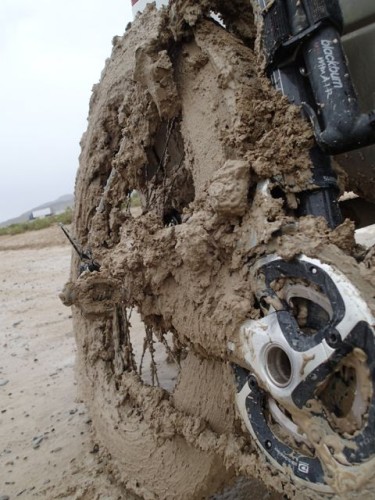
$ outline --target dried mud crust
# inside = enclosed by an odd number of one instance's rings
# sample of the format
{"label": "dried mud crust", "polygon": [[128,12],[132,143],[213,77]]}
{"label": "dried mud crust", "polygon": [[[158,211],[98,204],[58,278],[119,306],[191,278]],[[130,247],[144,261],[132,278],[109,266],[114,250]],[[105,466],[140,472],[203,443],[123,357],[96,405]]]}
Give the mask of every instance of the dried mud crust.
{"label": "dried mud crust", "polygon": [[[300,119],[299,110],[286,102],[259,73],[259,61],[253,49],[256,31],[249,11],[246,25],[222,2],[176,2],[170,12],[147,8],[124,36],[113,40],[113,53],[92,93],[88,129],[83,137],[76,191],[75,235],[100,264],[100,272],[78,274],[78,261],[73,261],[72,276],[63,293],[64,303],[74,306],[74,327],[79,349],[78,369],[81,395],[89,406],[98,438],[111,454],[114,474],[129,490],[143,498],[204,498],[234,481],[235,476],[261,477],[266,486],[289,496],[315,496],[290,483],[287,471],[276,474],[257,451],[234,409],[234,387],[227,348],[228,342],[238,343],[239,327],[245,319],[258,319],[260,312],[250,278],[251,266],[259,256],[275,252],[287,260],[303,253],[340,266],[375,309],[371,257],[359,265],[350,222],[331,232],[322,220],[294,218],[298,193],[310,187],[310,167],[307,151],[313,138],[309,126]],[[179,364],[176,386],[167,390],[143,383],[129,331],[129,311],[133,308],[138,309],[145,326],[144,348],[152,354],[156,342],[167,346],[166,334],[173,336],[166,353]],[[133,189],[140,193],[143,212],[136,218],[129,208]],[[219,10],[227,23],[228,31],[205,16],[211,8]],[[269,494],[258,485],[258,499]],[[237,2],[237,9],[244,9],[244,2]]]}

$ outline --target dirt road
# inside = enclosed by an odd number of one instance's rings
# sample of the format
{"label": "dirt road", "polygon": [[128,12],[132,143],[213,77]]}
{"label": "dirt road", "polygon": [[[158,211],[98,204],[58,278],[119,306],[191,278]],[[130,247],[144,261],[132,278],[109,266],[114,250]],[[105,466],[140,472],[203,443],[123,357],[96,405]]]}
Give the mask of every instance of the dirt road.
{"label": "dirt road", "polygon": [[104,460],[91,438],[89,417],[83,404],[77,401],[74,373],[75,343],[72,330],[71,311],[60,303],[58,294],[69,275],[71,249],[66,243],[58,227],[11,237],[0,237],[0,344],[1,348],[0,369],[0,498],[47,498],[104,499],[129,498],[112,484],[103,473]]}
{"label": "dirt road", "polygon": [[[60,303],[58,295],[69,275],[71,249],[57,227],[12,237],[0,237],[0,343],[2,355],[0,359],[0,499],[65,498],[80,500],[130,500],[136,497],[114,483],[104,450],[98,450],[91,429],[91,420],[83,403],[78,402],[74,369],[76,347],[72,329],[71,311]],[[247,498],[247,483],[240,480],[235,487],[213,498],[218,499]],[[159,374],[161,383],[167,387],[174,382],[174,372],[168,364],[161,363]],[[141,342],[135,342],[136,350],[140,350],[143,333],[139,316],[134,313],[132,321],[132,334],[139,336]],[[150,378],[149,368],[145,366],[144,379]],[[156,352],[156,360],[161,359]]]}

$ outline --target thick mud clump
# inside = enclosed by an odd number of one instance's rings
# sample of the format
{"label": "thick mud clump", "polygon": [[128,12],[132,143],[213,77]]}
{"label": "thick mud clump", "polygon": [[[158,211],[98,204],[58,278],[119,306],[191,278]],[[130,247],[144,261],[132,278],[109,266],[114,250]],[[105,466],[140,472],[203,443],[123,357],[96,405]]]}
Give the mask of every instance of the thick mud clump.
{"label": "thick mud clump", "polygon": [[[299,194],[312,187],[308,150],[312,143],[311,128],[301,119],[299,110],[274,91],[259,71],[259,58],[254,50],[256,33],[252,11],[242,1],[229,8],[226,2],[175,2],[170,11],[148,7],[127,32],[113,40],[113,52],[91,97],[88,129],[83,138],[76,188],[75,236],[100,266],[100,271],[78,273],[78,263],[74,260],[71,280],[63,294],[64,302],[74,306],[74,322],[79,351],[78,368],[81,394],[89,406],[100,443],[109,451],[117,478],[141,498],[204,498],[234,481],[236,476],[260,476],[266,485],[293,497],[297,486],[288,483],[287,473],[275,475],[244,430],[234,408],[234,386],[227,343],[239,343],[239,326],[247,319],[256,319],[261,315],[251,279],[250,266],[259,256],[274,252],[289,260],[301,253],[311,256],[323,255],[327,263],[340,263],[366,297],[373,297],[371,285],[372,267],[356,263],[352,225],[346,224],[331,232],[323,220],[295,217]],[[157,378],[159,361],[156,344],[162,345],[178,380],[171,386]],[[140,339],[131,337],[132,309],[138,310],[145,327]],[[146,353],[151,363],[151,382],[147,383],[142,368]],[[219,12],[225,23],[226,29],[209,16],[211,10]],[[132,209],[136,193],[140,197],[141,209]],[[136,344],[141,345],[141,355],[137,357]]]}

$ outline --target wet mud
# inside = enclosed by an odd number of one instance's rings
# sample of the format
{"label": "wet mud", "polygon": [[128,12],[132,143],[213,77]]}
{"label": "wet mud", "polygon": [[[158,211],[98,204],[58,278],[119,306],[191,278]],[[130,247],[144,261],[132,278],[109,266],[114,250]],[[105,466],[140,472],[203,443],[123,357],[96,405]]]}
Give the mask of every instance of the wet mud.
{"label": "wet mud", "polygon": [[[123,485],[142,498],[206,498],[241,478],[262,478],[258,498],[270,498],[268,488],[291,497],[314,498],[314,493],[289,480],[288,471],[276,473],[257,450],[234,407],[235,388],[230,363],[236,360],[227,343],[237,345],[242,322],[262,316],[250,268],[260,256],[276,253],[288,261],[302,253],[338,267],[350,278],[375,311],[373,257],[362,254],[354,240],[354,227],[348,220],[332,232],[323,220],[310,217],[295,218],[301,192],[313,188],[308,150],[312,143],[312,131],[299,112],[272,88],[262,73],[254,15],[242,1],[229,8],[226,2],[175,2],[169,11],[148,7],[123,36],[113,39],[113,51],[91,96],[88,130],[84,133],[76,186],[75,236],[100,264],[100,272],[78,274],[78,260],[73,260],[71,279],[61,296],[66,305],[73,305],[75,333],[79,350],[78,370],[81,394],[90,409],[98,438],[112,456],[112,471]],[[178,374],[175,388],[167,390],[145,383],[140,370],[144,353],[148,353],[151,373],[158,372],[155,344],[162,344]],[[131,309],[138,310],[145,327],[144,339],[131,339]],[[143,355],[136,362],[132,343],[143,343]],[[227,29],[210,17],[210,11],[219,11]],[[142,206],[136,215],[132,207],[136,191]],[[298,416],[301,427],[305,428],[305,415]]]}

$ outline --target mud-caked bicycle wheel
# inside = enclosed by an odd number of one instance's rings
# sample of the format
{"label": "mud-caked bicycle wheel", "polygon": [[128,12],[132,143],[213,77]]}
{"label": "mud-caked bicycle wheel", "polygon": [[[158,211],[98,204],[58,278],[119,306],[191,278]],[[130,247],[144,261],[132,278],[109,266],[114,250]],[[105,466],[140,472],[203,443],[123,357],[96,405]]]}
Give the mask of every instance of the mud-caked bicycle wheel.
{"label": "mud-caked bicycle wheel", "polygon": [[[371,307],[373,298],[371,258],[356,262],[352,227],[348,222],[332,232],[323,220],[296,216],[299,193],[311,188],[311,167],[308,152],[313,137],[308,124],[302,120],[298,109],[289,105],[259,73],[257,56],[253,49],[255,32],[250,8],[244,25],[231,11],[220,9],[226,28],[210,18],[210,10],[186,6],[178,12],[147,8],[122,38],[113,39],[113,52],[91,97],[88,129],[83,137],[76,191],[74,234],[95,266],[80,266],[77,258],[73,259],[71,280],[65,288],[63,300],[74,307],[74,327],[78,348],[79,391],[89,408],[99,444],[109,452],[118,479],[133,493],[144,498],[207,498],[238,477],[260,477],[266,486],[288,495],[302,494],[309,498],[328,492],[357,490],[357,482],[338,487],[331,475],[338,470],[351,474],[356,466],[362,471],[361,485],[369,482],[373,448],[363,457],[340,459],[345,444],[362,449],[355,436],[366,431],[373,396]],[[348,293],[361,299],[355,318],[347,319]],[[309,425],[322,429],[323,444],[308,433]],[[354,396],[362,381],[366,387],[361,397]],[[269,494],[257,484],[258,497]],[[319,480],[307,474],[319,470]],[[364,345],[357,342],[358,335],[367,339]],[[332,352],[323,348],[330,339]],[[345,343],[339,351],[335,341]],[[331,397],[342,389],[335,402]],[[343,276],[340,286],[333,283]]]}

